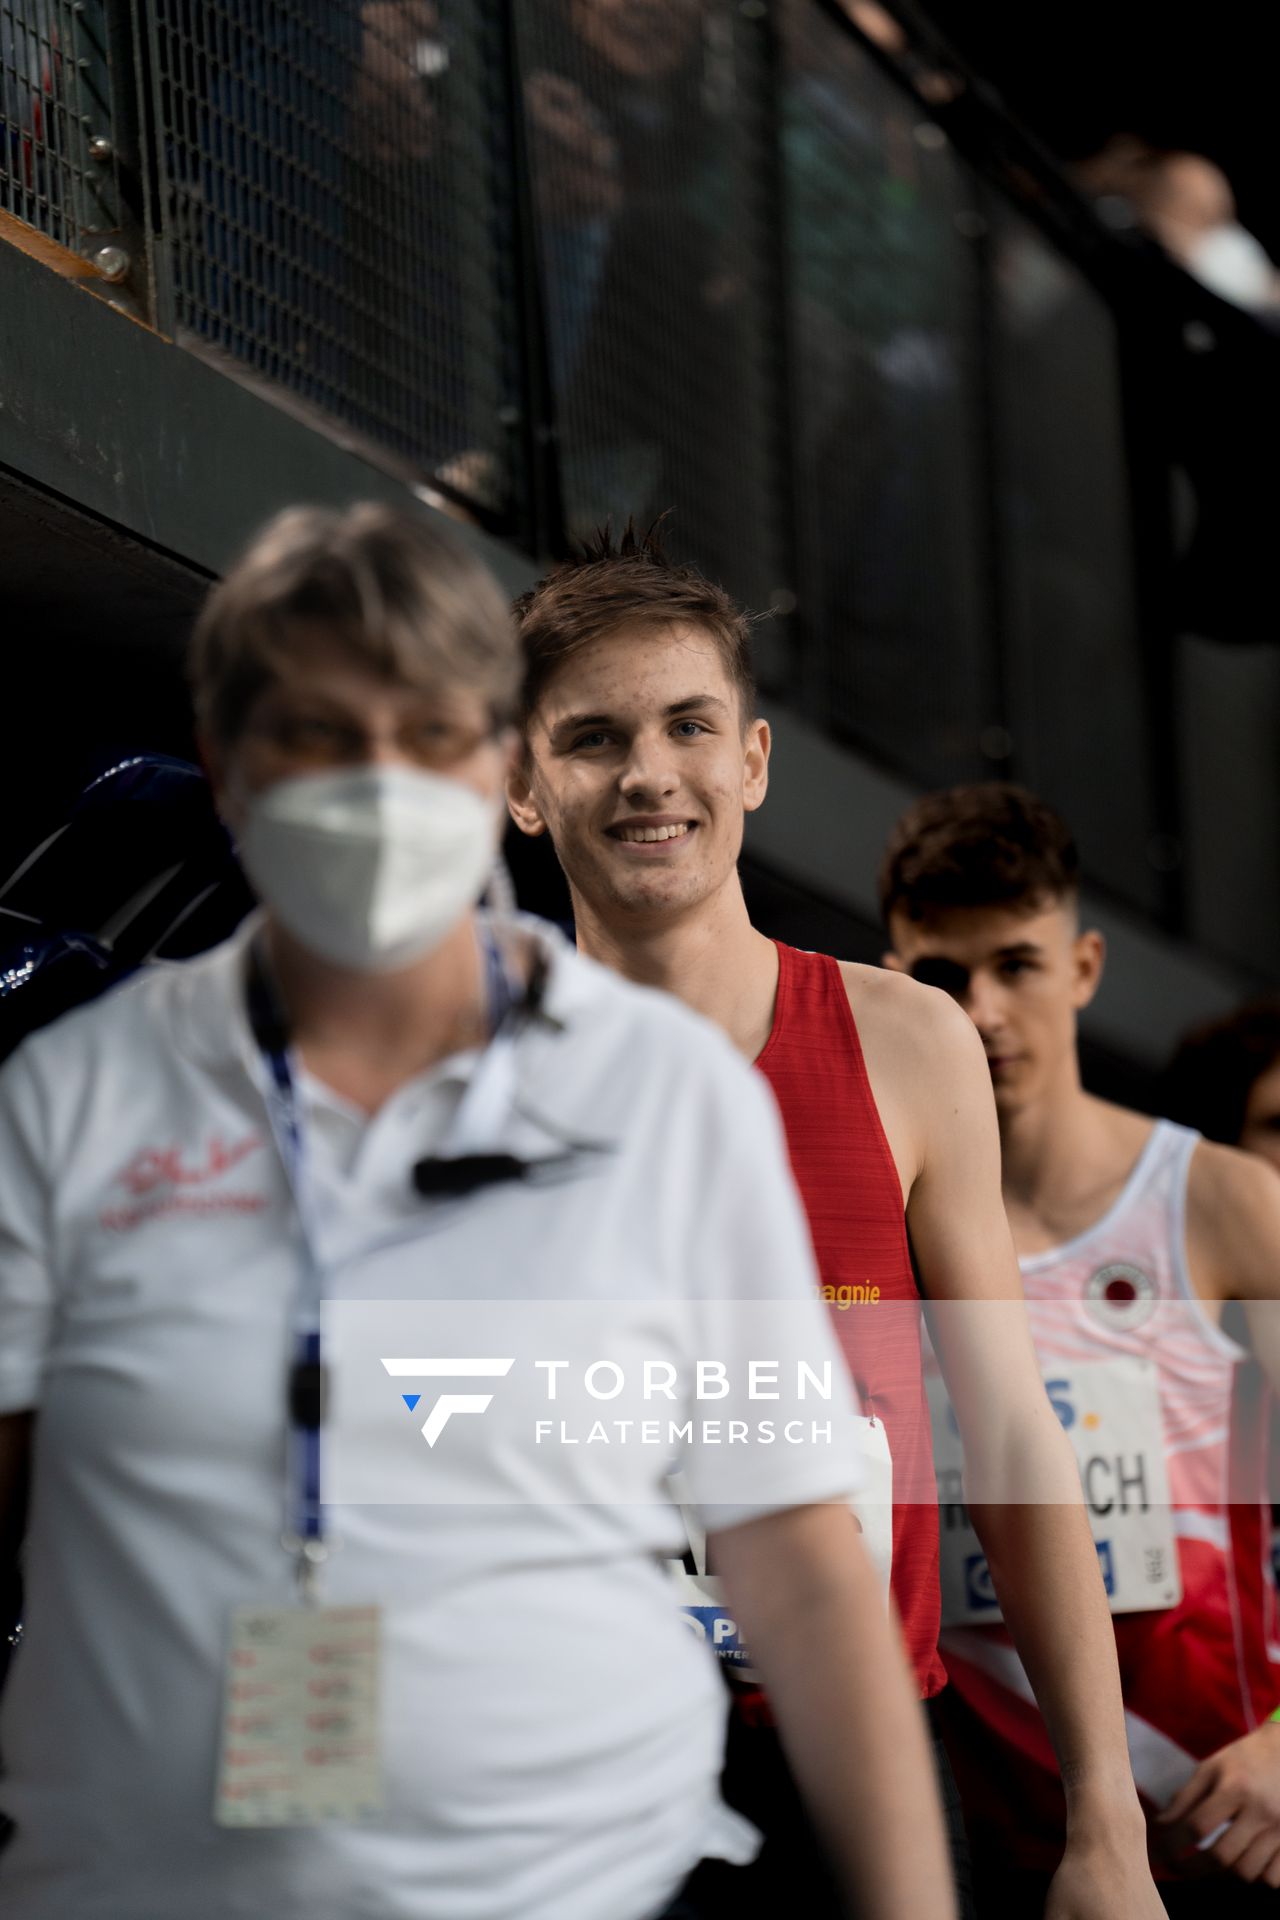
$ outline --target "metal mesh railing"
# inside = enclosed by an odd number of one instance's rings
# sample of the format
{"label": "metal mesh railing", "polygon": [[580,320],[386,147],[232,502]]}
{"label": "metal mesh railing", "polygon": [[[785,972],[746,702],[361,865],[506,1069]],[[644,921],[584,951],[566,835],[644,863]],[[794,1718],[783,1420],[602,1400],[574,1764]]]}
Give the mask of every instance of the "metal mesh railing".
{"label": "metal mesh railing", "polygon": [[[359,445],[456,494],[538,555],[603,523],[673,512],[667,540],[749,604],[787,616],[760,633],[767,685],[830,730],[921,785],[1013,771],[1039,783],[1078,821],[1091,868],[1137,903],[1152,906],[1154,736],[1135,603],[1116,340],[1107,308],[1078,267],[1000,195],[829,0],[19,0],[0,0],[0,208],[85,256],[122,223],[121,201],[145,200],[152,318],[185,345],[222,361]],[[1017,190],[1007,154],[986,173]],[[133,75],[127,102],[111,95],[122,69]]]}
{"label": "metal mesh railing", "polygon": [[1081,274],[1012,208],[992,207],[992,454],[997,481],[995,538],[1000,556],[1007,712],[1012,751],[1019,776],[1061,807],[1072,821],[1089,872],[1135,903],[1154,909],[1160,901],[1162,851],[1152,773],[1152,715],[1137,620],[1132,527],[1115,322],[1103,301]]}
{"label": "metal mesh railing", "polygon": [[982,736],[997,719],[988,572],[981,357],[981,236],[973,182],[936,125],[874,65],[859,42],[808,0],[783,5],[786,86],[783,136],[788,244],[785,273],[793,305],[796,478],[802,539],[802,603],[808,640],[805,678],[812,704],[837,730],[918,781],[933,784],[983,771]]}
{"label": "metal mesh railing", "polygon": [[[105,0],[0,0],[0,209],[75,254],[95,253],[115,239],[120,222],[108,26]],[[115,273],[115,261],[104,262],[109,277],[124,277]]]}
{"label": "metal mesh railing", "polygon": [[188,343],[224,352],[246,369],[496,511],[508,506],[513,486],[504,411],[511,404],[515,342],[505,287],[511,256],[507,122],[485,6],[462,0],[151,0],[144,12],[151,60],[151,100],[160,179],[161,314]]}
{"label": "metal mesh railing", "polygon": [[784,386],[775,323],[771,191],[771,78],[752,9],[715,0],[638,0],[626,7],[559,0],[518,0],[515,8],[566,519],[574,536],[632,515],[642,524],[670,507],[669,543],[758,606],[789,584],[785,529],[786,476],[780,458]]}

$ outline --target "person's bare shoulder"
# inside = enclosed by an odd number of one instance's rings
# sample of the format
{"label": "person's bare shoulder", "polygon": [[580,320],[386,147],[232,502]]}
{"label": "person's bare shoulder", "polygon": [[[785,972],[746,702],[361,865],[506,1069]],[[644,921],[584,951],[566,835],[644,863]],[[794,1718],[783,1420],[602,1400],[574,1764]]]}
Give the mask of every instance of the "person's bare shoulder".
{"label": "person's bare shoulder", "polygon": [[1198,1283],[1202,1275],[1220,1298],[1280,1298],[1280,1174],[1261,1158],[1232,1147],[1201,1140],[1190,1162],[1187,1195],[1187,1239]]}
{"label": "person's bare shoulder", "polygon": [[856,963],[839,963],[878,1109],[907,1192],[928,1160],[936,1158],[938,1130],[991,1104],[990,1078],[980,1037],[966,1014],[947,994],[894,971]]}
{"label": "person's bare shoulder", "polygon": [[1207,1224],[1228,1227],[1241,1216],[1268,1215],[1280,1202],[1280,1177],[1267,1162],[1236,1147],[1200,1139],[1192,1156],[1188,1176],[1188,1206]]}
{"label": "person's bare shoulder", "polygon": [[950,1071],[966,1075],[979,1066],[986,1077],[985,1057],[979,1036],[966,1014],[947,993],[892,970],[842,960],[839,965],[869,1068],[874,1054],[890,1072],[912,1077],[921,1073],[945,1078]]}

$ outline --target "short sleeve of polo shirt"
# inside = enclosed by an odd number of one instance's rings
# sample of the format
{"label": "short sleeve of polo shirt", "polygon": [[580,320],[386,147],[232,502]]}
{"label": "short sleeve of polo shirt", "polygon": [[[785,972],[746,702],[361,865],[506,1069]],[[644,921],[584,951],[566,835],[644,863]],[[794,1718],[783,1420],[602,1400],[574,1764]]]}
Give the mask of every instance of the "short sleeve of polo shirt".
{"label": "short sleeve of polo shirt", "polygon": [[0,1070],[0,1415],[31,1410],[38,1406],[43,1369],[54,1317],[54,1300],[48,1241],[48,1161],[41,1149],[38,1095],[31,1071],[21,1050]]}
{"label": "short sleeve of polo shirt", "polygon": [[742,1070],[736,1058],[726,1062],[703,1122],[706,1134],[705,1176],[700,1186],[696,1262],[700,1357],[722,1362],[726,1379],[736,1384],[732,1398],[697,1403],[697,1414],[746,1417],[752,1426],[775,1409],[772,1400],[743,1398],[752,1363],[778,1362],[801,1353],[814,1373],[829,1378],[831,1395],[814,1404],[819,1426],[831,1423],[831,1442],[794,1445],[782,1440],[750,1447],[725,1464],[736,1450],[693,1446],[680,1463],[689,1501],[708,1532],[796,1506],[844,1500],[858,1491],[866,1478],[851,1427],[859,1411],[857,1394],[823,1302],[808,1223],[791,1171],[782,1124],[767,1084],[754,1070]]}

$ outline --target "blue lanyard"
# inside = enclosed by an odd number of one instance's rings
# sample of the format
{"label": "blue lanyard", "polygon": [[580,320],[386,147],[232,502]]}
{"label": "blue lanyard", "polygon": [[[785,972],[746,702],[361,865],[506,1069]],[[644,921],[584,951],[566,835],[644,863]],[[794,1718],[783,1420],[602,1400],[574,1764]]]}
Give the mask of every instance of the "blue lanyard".
{"label": "blue lanyard", "polygon": [[262,1048],[270,1076],[267,1092],[268,1118],[293,1198],[301,1245],[299,1280],[292,1311],[293,1337],[287,1400],[287,1489],[284,1545],[296,1558],[302,1597],[311,1598],[317,1573],[327,1556],[324,1515],[320,1497],[320,1429],[323,1417],[324,1379],[319,1318],[324,1280],[316,1249],[307,1187],[305,1140],[293,1072],[285,1044]]}
{"label": "blue lanyard", "polygon": [[[250,951],[249,1010],[251,1027],[269,1072],[266,1096],[268,1119],[293,1199],[301,1245],[298,1281],[292,1312],[293,1342],[287,1399],[288,1443],[285,1546],[295,1557],[303,1600],[313,1600],[318,1572],[328,1554],[324,1511],[320,1495],[320,1433],[324,1415],[325,1382],[320,1321],[325,1272],[318,1253],[308,1176],[305,1135],[282,1011],[255,946]],[[512,1065],[511,1016],[525,999],[511,978],[491,932],[481,929],[489,1026],[493,1092],[504,1101]],[[471,1092],[484,1093],[474,1080]]]}

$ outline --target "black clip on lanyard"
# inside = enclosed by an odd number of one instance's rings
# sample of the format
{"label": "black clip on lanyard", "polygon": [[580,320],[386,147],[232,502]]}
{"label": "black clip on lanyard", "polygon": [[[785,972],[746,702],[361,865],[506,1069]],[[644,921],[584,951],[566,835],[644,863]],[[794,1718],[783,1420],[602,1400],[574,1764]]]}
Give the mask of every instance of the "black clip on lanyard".
{"label": "black clip on lanyard", "polygon": [[[411,1167],[412,1186],[418,1195],[431,1201],[466,1197],[486,1187],[515,1181],[546,1182],[562,1176],[586,1155],[613,1151],[612,1143],[572,1138],[544,1119],[534,1123],[555,1138],[565,1151],[529,1160],[505,1151],[476,1150],[426,1155]],[[527,985],[514,987],[491,933],[482,929],[485,950],[491,1035],[495,1042],[509,1042],[517,1030],[537,1018],[556,1028],[560,1024],[544,1011],[543,1002],[548,974],[547,960],[541,949],[535,949]]]}

